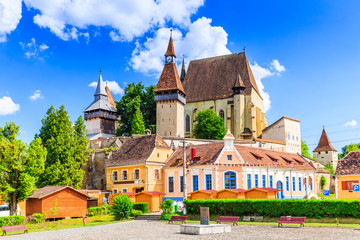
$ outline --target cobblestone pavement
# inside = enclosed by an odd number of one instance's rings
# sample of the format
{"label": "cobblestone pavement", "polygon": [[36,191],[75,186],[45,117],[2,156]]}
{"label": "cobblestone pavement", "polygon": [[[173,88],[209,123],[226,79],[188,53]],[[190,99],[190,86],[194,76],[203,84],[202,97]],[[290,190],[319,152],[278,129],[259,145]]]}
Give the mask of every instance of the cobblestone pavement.
{"label": "cobblestone pavement", "polygon": [[0,238],[12,240],[18,239],[35,240],[90,240],[137,239],[164,239],[168,240],[177,239],[227,239],[236,240],[234,239],[269,240],[271,239],[302,240],[332,239],[341,240],[339,239],[350,240],[360,239],[360,231],[352,228],[338,228],[316,227],[310,227],[300,228],[296,226],[279,228],[275,226],[266,226],[244,225],[234,226],[231,233],[210,235],[184,235],[180,234],[180,226],[177,224],[170,224],[153,221],[134,221],[89,227],[78,228],[34,233],[14,235]]}

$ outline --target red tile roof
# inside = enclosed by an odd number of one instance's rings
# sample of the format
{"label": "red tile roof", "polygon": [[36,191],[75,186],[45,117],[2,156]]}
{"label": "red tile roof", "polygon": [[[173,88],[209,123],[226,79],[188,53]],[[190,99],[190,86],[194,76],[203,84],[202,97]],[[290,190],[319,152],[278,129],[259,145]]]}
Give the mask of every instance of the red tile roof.
{"label": "red tile roof", "polygon": [[218,193],[224,191],[231,191],[239,193],[246,191],[245,189],[239,189],[241,188],[237,189],[223,189],[218,191]]}
{"label": "red tile roof", "polygon": [[260,95],[252,72],[245,53],[239,53],[215,57],[190,61],[184,82],[184,88],[187,95],[186,102],[193,102],[227,98],[232,97],[234,93],[233,86],[240,74],[245,90],[245,94],[250,95],[253,88]]}
{"label": "red tile roof", "polygon": [[147,160],[151,155],[155,147],[161,148],[165,148],[169,149],[169,147],[166,143],[160,136],[159,134],[153,134],[151,135],[147,135],[139,137],[134,137],[129,139],[125,141],[121,147],[116,151],[113,154],[106,164],[107,167],[116,166],[123,166],[130,165],[145,164]]}
{"label": "red tile roof", "polygon": [[318,145],[313,151],[313,152],[328,151],[336,151],[336,149],[332,146],[327,134],[325,130],[326,129],[323,129],[322,134],[319,141]]}
{"label": "red tile roof", "polygon": [[156,92],[169,91],[174,90],[174,91],[178,90],[185,94],[185,92],[182,83],[181,83],[175,63],[169,63],[164,65],[164,67],[158,82],[154,91],[156,94]]}
{"label": "red tile roof", "polygon": [[245,88],[245,85],[239,73],[235,81],[235,83],[233,88],[241,88],[241,87]]}

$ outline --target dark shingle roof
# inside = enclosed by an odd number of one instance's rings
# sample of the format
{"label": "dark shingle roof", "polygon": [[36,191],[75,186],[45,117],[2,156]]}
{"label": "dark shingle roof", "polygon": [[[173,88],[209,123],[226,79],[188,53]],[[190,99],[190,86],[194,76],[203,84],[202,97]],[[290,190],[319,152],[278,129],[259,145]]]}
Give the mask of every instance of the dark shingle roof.
{"label": "dark shingle roof", "polygon": [[339,161],[338,162],[337,167],[335,173],[335,175],[343,175],[360,174],[360,151],[350,151],[345,157]]}
{"label": "dark shingle roof", "polygon": [[227,55],[190,61],[184,82],[184,88],[187,96],[186,99],[187,102],[193,102],[226,98],[233,96],[234,93],[233,88],[239,75],[243,83],[239,82],[239,86],[244,84],[246,96],[250,94],[253,87],[259,94],[259,91],[245,53],[238,53]]}
{"label": "dark shingle roof", "polygon": [[145,164],[147,160],[151,155],[155,147],[164,148],[169,148],[165,141],[161,138],[159,134],[152,134],[154,135],[149,135],[138,137],[134,137],[125,141],[121,147],[121,148],[114,152],[112,156],[107,163],[107,167],[116,166],[120,166],[141,164]]}

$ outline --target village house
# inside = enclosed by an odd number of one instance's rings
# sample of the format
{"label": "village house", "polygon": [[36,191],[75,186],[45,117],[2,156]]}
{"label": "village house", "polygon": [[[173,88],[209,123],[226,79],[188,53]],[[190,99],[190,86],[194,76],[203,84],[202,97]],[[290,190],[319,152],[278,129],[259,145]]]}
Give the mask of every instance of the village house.
{"label": "village house", "polygon": [[335,193],[337,199],[360,199],[360,191],[356,190],[356,186],[354,190],[354,185],[359,186],[360,176],[360,151],[351,151],[342,159],[338,161],[338,164],[335,173]]}
{"label": "village house", "polygon": [[107,190],[110,190],[114,194],[121,192],[132,192],[137,193],[143,191],[150,191],[163,192],[163,166],[172,153],[171,149],[161,137],[159,134],[148,134],[144,136],[134,136],[123,143],[122,147],[113,153],[106,163],[106,174]]}
{"label": "village house", "polygon": [[[301,155],[297,154],[264,149],[255,148],[234,144],[234,137],[229,131],[221,142],[199,145],[192,145],[186,148],[186,158],[189,162],[186,172],[187,193],[199,190],[243,189],[248,190],[254,188],[276,188],[280,190],[277,194],[277,198],[302,198],[316,194],[316,187],[314,183],[316,169],[304,159]],[[164,189],[165,197],[177,201],[183,201],[183,147],[178,147],[174,153],[165,164],[164,171]]]}

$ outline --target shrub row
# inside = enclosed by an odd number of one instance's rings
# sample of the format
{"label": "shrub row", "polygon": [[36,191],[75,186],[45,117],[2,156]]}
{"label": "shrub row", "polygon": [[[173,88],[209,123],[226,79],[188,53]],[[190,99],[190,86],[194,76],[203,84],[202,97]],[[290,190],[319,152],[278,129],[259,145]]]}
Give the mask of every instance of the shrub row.
{"label": "shrub row", "polygon": [[9,216],[7,217],[0,217],[0,227],[4,226],[13,225],[19,225],[24,224],[25,217],[21,216]]}
{"label": "shrub row", "polygon": [[105,206],[95,207],[88,208],[87,213],[88,216],[95,216],[100,215],[111,214],[112,210],[112,206],[108,205],[103,205]]}
{"label": "shrub row", "polygon": [[143,203],[141,202],[137,202],[139,203],[133,203],[133,209],[138,210],[139,210],[143,213],[150,213],[149,208],[149,206],[147,202]]}
{"label": "shrub row", "polygon": [[317,200],[293,199],[271,200],[256,199],[252,200],[220,199],[218,200],[185,200],[184,203],[188,214],[195,215],[200,215],[200,207],[209,207],[210,214],[225,216],[250,216],[248,215],[273,217],[288,216],[303,216],[312,218],[337,217],[347,217],[360,218],[360,200],[335,200],[331,199]]}

